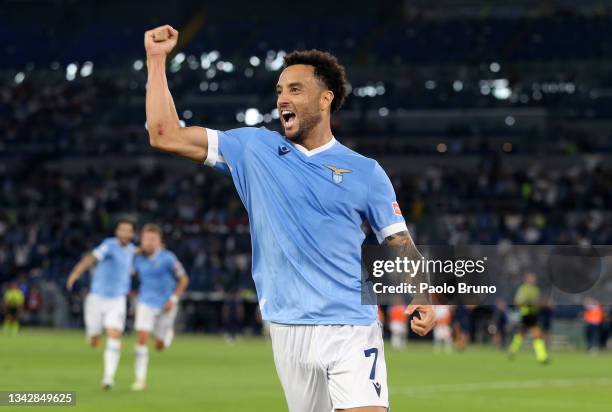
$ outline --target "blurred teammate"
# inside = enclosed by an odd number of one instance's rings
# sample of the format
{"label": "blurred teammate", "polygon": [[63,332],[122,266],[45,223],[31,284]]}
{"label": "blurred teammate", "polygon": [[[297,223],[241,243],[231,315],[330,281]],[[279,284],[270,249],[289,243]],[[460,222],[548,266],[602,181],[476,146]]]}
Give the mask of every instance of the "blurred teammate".
{"label": "blurred teammate", "polygon": [[518,329],[513,338],[509,350],[509,355],[512,360],[521,347],[525,334],[530,331],[533,340],[533,346],[536,356],[537,361],[543,364],[548,363],[549,359],[547,353],[546,346],[541,329],[538,325],[538,309],[540,302],[540,290],[536,283],[536,276],[532,273],[526,273],[524,281],[518,289],[515,296],[514,303],[519,309],[521,317],[521,324]]}
{"label": "blurred teammate", "polygon": [[388,308],[389,329],[391,333],[391,344],[394,349],[401,349],[405,346],[406,342],[408,316],[405,314],[405,305],[393,305]]}
{"label": "blurred teammate", "polygon": [[[343,410],[366,412],[384,412],[388,406],[388,393],[381,327],[376,318],[376,305],[361,305],[361,246],[365,236],[361,228],[362,220],[367,219],[381,242],[397,246],[403,256],[413,259],[421,258],[409,234],[389,179],[377,162],[360,155],[338,142],[331,133],[330,115],[340,107],[346,94],[344,70],[330,54],[317,51],[293,52],[286,56],[284,68],[276,85],[277,108],[285,135],[262,128],[248,127],[222,131],[197,127],[182,128],[169,90],[165,72],[166,57],[176,44],[179,33],[168,25],[145,33],[148,74],[146,105],[148,130],[151,146],[210,166],[230,175],[249,214],[252,243],[252,270],[263,319],[271,322],[271,336],[276,367],[291,412]],[[434,322],[433,310],[424,298],[407,307],[408,313],[419,312],[420,317],[411,321],[412,330],[421,335],[428,333]]]}
{"label": "blurred teammate", "polygon": [[24,294],[19,288],[17,282],[10,282],[4,294],[3,299],[4,312],[3,333],[5,334],[16,335],[19,330],[19,320],[24,306],[25,300]]}
{"label": "blurred teammate", "polygon": [[142,227],[140,252],[135,256],[134,269],[140,281],[136,311],[135,328],[137,335],[137,344],[135,350],[135,381],[132,386],[132,390],[143,390],[146,386],[147,369],[149,357],[147,344],[150,333],[154,336],[156,350],[162,350],[170,346],[174,335],[174,323],[178,309],[178,301],[188,285],[188,278],[182,265],[174,254],[162,246],[162,232],[160,227],[154,224],[147,224]]}
{"label": "blurred teammate", "polygon": [[436,323],[433,330],[433,341],[434,351],[438,353],[444,351],[449,354],[452,350],[452,331],[451,327],[452,317],[450,307],[447,305],[438,305],[435,307]]}
{"label": "blurred teammate", "polygon": [[104,372],[102,384],[102,388],[108,390],[113,386],[115,374],[119,363],[121,346],[121,339],[125,324],[126,312],[126,295],[129,293],[133,260],[136,249],[135,245],[131,242],[134,236],[134,223],[127,220],[120,220],[116,226],[115,237],[105,239],[101,244],[83,258],[73,269],[67,281],[67,290],[72,290],[74,284],[86,270],[94,267],[91,279],[91,287],[84,304],[84,312],[86,331],[87,336],[92,347],[99,347],[101,343],[100,336],[105,330],[107,339],[104,354]]}

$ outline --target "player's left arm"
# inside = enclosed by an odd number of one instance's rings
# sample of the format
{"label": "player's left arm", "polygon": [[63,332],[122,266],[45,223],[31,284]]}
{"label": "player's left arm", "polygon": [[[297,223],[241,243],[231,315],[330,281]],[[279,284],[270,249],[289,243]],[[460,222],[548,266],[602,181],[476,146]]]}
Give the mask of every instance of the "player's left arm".
{"label": "player's left arm", "polygon": [[[368,183],[366,217],[375,233],[379,242],[393,248],[397,258],[420,261],[422,257],[411,237],[397,201],[395,191],[389,178],[377,161],[374,166]],[[405,311],[410,315],[417,312],[418,316],[414,316],[411,321],[411,329],[420,335],[425,335],[430,331],[436,321],[429,294],[416,294],[410,296],[412,300]],[[423,270],[413,276],[409,281],[413,284],[428,283],[427,275]]]}
{"label": "player's left arm", "polygon": [[177,260],[175,260],[173,265],[173,270],[177,279],[177,283],[174,291],[170,298],[166,303],[164,307],[164,311],[169,311],[173,309],[178,303],[181,297],[186,290],[189,284],[189,280],[188,276],[181,263]]}
{"label": "player's left arm", "polygon": [[[410,322],[411,329],[421,337],[429,333],[435,324],[435,314],[434,307],[431,303],[431,298],[429,294],[419,294],[412,296],[412,302],[406,307],[406,312],[409,316],[416,312],[418,316],[413,316]],[[387,236],[382,243],[395,248],[398,257],[419,261],[422,257],[408,231],[404,230]],[[412,278],[411,283],[416,284],[425,283],[429,283],[425,272],[421,270]]]}

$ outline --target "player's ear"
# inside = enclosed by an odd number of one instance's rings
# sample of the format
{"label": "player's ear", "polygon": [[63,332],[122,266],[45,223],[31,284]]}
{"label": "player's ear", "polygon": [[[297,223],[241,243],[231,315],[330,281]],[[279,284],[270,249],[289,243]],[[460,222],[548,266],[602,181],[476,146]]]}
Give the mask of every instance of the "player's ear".
{"label": "player's ear", "polygon": [[[330,108],[331,104],[333,100],[334,96],[333,92],[330,90],[326,90],[321,93],[320,100],[320,109],[323,111],[328,108]],[[331,108],[330,111],[331,113]]]}

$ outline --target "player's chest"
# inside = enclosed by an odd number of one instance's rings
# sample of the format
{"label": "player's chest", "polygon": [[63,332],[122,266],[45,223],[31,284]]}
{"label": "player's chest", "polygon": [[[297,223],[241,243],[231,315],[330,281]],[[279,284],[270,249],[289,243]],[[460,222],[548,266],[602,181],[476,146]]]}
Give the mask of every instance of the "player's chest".
{"label": "player's chest", "polygon": [[136,268],[139,273],[144,277],[144,276],[152,278],[160,277],[168,271],[168,266],[165,261],[145,258],[140,258],[136,263]]}
{"label": "player's chest", "polygon": [[308,158],[290,152],[272,161],[262,162],[256,166],[254,162],[250,164],[257,168],[258,179],[254,179],[261,183],[258,188],[269,200],[294,206],[311,207],[322,213],[332,213],[339,212],[344,213],[361,211],[367,191],[366,183],[367,177],[363,171],[342,160],[315,156]]}
{"label": "player's chest", "polygon": [[116,264],[123,265],[121,266],[130,265],[132,262],[134,257],[134,253],[133,252],[121,249],[115,249],[110,255],[110,259]]}

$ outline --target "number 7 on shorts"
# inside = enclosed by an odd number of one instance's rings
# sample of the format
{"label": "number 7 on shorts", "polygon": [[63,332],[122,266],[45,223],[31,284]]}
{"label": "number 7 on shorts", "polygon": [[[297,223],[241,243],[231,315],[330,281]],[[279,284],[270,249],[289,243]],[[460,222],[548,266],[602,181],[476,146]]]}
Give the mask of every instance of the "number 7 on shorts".
{"label": "number 7 on shorts", "polygon": [[375,378],[376,366],[378,355],[378,348],[371,348],[363,351],[366,358],[369,358],[373,353],[374,355],[374,360],[370,374],[369,378],[370,380],[374,380]]}

